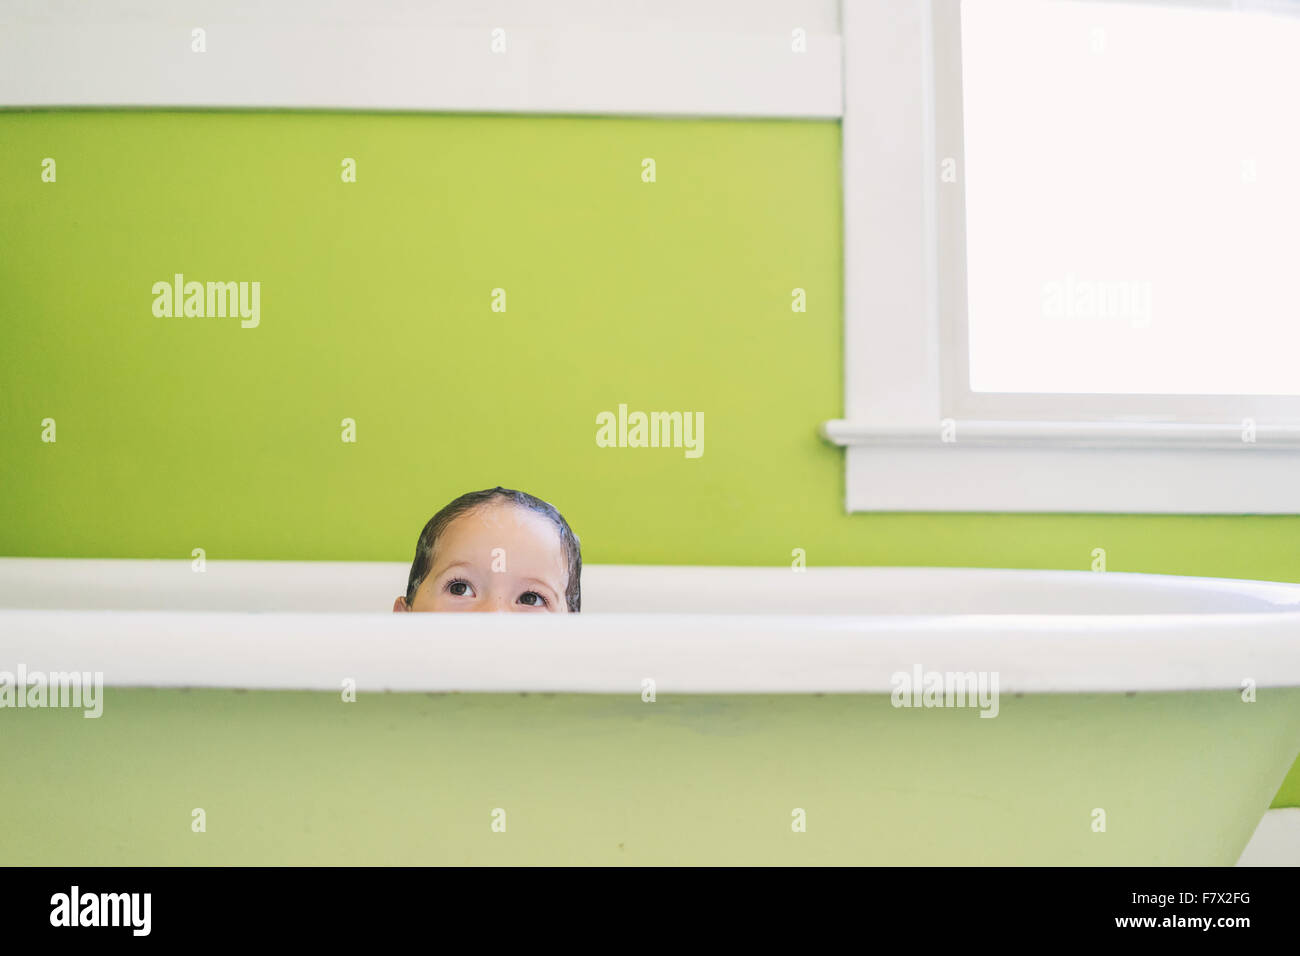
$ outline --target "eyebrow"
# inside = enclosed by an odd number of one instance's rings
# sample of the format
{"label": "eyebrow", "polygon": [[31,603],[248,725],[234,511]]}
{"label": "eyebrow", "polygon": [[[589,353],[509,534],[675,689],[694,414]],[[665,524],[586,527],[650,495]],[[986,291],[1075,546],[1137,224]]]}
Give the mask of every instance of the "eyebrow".
{"label": "eyebrow", "polygon": [[450,564],[435,572],[431,572],[431,577],[438,577],[447,571],[456,568],[472,568],[472,565],[468,562],[462,562],[464,561]]}

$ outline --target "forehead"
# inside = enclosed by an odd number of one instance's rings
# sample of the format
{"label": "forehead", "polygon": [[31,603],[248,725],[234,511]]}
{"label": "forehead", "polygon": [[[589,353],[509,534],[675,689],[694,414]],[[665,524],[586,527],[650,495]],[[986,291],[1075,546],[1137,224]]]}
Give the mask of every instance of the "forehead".
{"label": "forehead", "polygon": [[463,514],[449,524],[435,545],[434,561],[437,566],[460,560],[491,561],[494,548],[504,548],[510,570],[524,570],[525,566],[534,571],[546,570],[563,573],[566,567],[559,530],[547,516],[510,502],[493,501]]}

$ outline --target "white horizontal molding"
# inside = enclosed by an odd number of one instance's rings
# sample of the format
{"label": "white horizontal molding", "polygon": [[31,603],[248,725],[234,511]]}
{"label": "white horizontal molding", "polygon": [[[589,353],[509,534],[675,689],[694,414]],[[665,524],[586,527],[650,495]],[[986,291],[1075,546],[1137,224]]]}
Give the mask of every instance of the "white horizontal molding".
{"label": "white horizontal molding", "polygon": [[[27,108],[80,107],[355,109],[365,110],[809,118],[834,119],[842,114],[841,44],[837,32],[809,32],[806,53],[792,50],[793,21],[788,28],[739,22],[733,31],[715,23],[575,26],[503,23],[505,52],[492,52],[494,23],[449,25],[432,10],[423,15],[413,9],[403,23],[384,19],[318,22],[308,8],[300,18],[260,18],[251,23],[178,15],[97,22],[52,10],[0,28],[0,106]],[[192,51],[192,30],[204,28],[205,52]]]}
{"label": "white horizontal molding", "polygon": [[944,419],[931,425],[886,424],[838,419],[823,422],[820,433],[828,440],[840,446],[907,446],[940,444],[1009,447],[1062,447],[1144,449],[1155,450],[1172,448],[1215,449],[1271,449],[1300,451],[1300,426],[1195,423],[1051,421],[988,421]]}

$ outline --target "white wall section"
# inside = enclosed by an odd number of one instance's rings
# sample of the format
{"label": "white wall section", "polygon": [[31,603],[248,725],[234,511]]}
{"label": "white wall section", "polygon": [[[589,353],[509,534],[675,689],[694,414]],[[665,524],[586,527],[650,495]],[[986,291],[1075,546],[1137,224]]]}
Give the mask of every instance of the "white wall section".
{"label": "white wall section", "polygon": [[[145,0],[117,3],[0,0],[0,106],[37,108],[70,106],[340,109],[532,113],[838,118],[843,107],[837,0],[598,2],[594,0],[493,0],[489,2],[389,0],[359,3],[282,0],[278,3]],[[806,52],[794,52],[794,30],[804,30]],[[195,29],[203,30],[204,52],[195,52]]]}

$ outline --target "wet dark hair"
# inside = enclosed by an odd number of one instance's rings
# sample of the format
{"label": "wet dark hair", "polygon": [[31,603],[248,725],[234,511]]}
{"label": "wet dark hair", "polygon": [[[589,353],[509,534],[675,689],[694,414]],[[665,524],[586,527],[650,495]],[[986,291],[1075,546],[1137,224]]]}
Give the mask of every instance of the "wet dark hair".
{"label": "wet dark hair", "polygon": [[410,571],[405,599],[408,606],[412,605],[417,591],[432,567],[434,551],[438,540],[449,525],[457,518],[483,505],[501,499],[546,516],[556,525],[564,552],[568,573],[565,597],[569,612],[579,612],[581,604],[581,553],[579,540],[558,510],[547,502],[523,492],[498,486],[490,489],[463,494],[446,505],[427,522],[418,538],[415,555]]}

